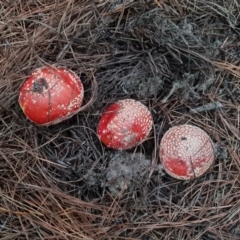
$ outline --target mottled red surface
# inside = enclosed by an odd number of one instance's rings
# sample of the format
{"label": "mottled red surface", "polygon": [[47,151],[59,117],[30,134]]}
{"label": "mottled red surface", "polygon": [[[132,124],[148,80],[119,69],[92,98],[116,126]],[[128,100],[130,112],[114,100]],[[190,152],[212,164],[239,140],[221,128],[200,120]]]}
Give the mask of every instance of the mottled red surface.
{"label": "mottled red surface", "polygon": [[84,92],[82,84],[80,80],[76,74],[71,71],[67,70],[63,68],[59,68],[51,66],[47,66],[35,70],[26,80],[21,87],[20,92],[19,99],[19,103],[23,111],[27,117],[32,121],[39,125],[49,125],[58,123],[73,115],[81,106],[83,99]]}
{"label": "mottled red surface", "polygon": [[97,130],[98,135],[100,139],[107,147],[120,150],[129,149],[137,145],[146,139],[152,127],[152,117],[150,111],[144,105],[137,101],[130,99],[126,99],[124,100],[120,100],[110,105],[106,110],[100,119],[99,124]]}
{"label": "mottled red surface", "polygon": [[185,180],[190,179],[201,176],[205,172],[206,172],[213,162],[214,160],[214,149],[212,141],[205,131],[195,126],[190,125],[186,125],[182,125],[171,128],[166,132],[161,141],[160,148],[160,156],[163,166],[168,174],[175,178]]}

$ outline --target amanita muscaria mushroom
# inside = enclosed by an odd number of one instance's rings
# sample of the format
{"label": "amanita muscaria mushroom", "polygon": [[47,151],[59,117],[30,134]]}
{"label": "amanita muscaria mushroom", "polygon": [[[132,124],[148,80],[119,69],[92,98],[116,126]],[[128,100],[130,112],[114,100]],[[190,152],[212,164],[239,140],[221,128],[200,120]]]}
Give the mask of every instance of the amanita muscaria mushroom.
{"label": "amanita muscaria mushroom", "polygon": [[36,69],[26,80],[20,88],[19,103],[23,111],[27,118],[34,122],[38,125],[49,125],[56,124],[72,116],[77,113],[82,104],[84,93],[83,85],[81,81],[75,73],[71,71],[61,67],[48,66],[44,66],[44,67]]}
{"label": "amanita muscaria mushroom", "polygon": [[168,130],[163,137],[161,141],[160,148],[160,157],[164,168],[167,173],[173,177],[178,179],[185,180],[195,178],[200,176],[207,171],[212,164],[214,160],[214,146],[212,141],[206,132],[198,127],[191,125],[186,124],[173,127]]}
{"label": "amanita muscaria mushroom", "polygon": [[153,120],[150,111],[143,104],[138,101],[131,99],[127,99],[123,100],[120,100],[114,103],[107,107],[101,118],[97,129],[97,133],[101,141],[108,147],[113,149],[122,150],[133,148],[142,142],[146,139],[152,127]]}

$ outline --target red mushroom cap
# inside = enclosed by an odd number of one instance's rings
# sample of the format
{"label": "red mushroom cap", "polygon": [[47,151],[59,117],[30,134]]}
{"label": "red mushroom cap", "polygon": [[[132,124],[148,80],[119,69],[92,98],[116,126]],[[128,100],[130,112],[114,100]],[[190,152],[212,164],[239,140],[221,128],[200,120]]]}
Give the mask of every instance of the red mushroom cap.
{"label": "red mushroom cap", "polygon": [[160,157],[164,168],[167,173],[173,177],[182,180],[186,180],[198,177],[207,171],[209,167],[210,167],[214,160],[214,148],[213,143],[207,133],[198,127],[185,124],[187,125],[182,125],[173,127],[168,130],[163,137],[161,141],[160,148]]}
{"label": "red mushroom cap", "polygon": [[27,118],[39,125],[49,125],[56,124],[72,116],[77,113],[82,104],[84,93],[83,86],[81,81],[75,73],[69,70],[59,67],[50,66],[46,66],[41,68],[36,69],[26,80],[21,87],[20,92],[19,99],[19,103],[23,111]]}
{"label": "red mushroom cap", "polygon": [[135,100],[129,99],[120,100],[110,105],[103,114],[98,126],[97,131],[100,140],[108,147],[113,149],[122,150],[129,149],[139,144],[144,141],[147,137],[152,127],[152,117],[150,111],[141,103]]}

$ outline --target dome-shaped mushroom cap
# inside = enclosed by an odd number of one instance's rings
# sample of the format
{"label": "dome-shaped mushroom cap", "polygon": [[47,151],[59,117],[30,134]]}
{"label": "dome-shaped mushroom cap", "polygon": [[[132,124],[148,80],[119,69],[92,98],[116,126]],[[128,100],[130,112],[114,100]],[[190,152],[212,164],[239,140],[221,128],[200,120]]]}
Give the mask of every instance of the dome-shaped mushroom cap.
{"label": "dome-shaped mushroom cap", "polygon": [[55,124],[69,118],[78,112],[81,106],[83,100],[84,92],[83,86],[81,81],[75,73],[70,70],[61,67],[49,66],[45,66],[34,70],[30,76],[26,80],[23,84],[20,89],[19,100],[19,104],[27,118],[34,122],[38,125],[45,126]]}
{"label": "dome-shaped mushroom cap", "polygon": [[214,161],[214,148],[213,143],[207,133],[198,127],[191,125],[185,124],[187,125],[182,125],[173,127],[168,130],[163,137],[161,141],[160,148],[160,158],[162,162],[164,168],[168,174],[175,178],[185,180],[194,178],[199,176],[206,172]]}
{"label": "dome-shaped mushroom cap", "polygon": [[98,125],[97,132],[100,140],[108,147],[114,149],[123,150],[132,148],[145,140],[151,130],[153,122],[151,114],[149,110],[141,102],[131,99],[126,99],[124,100],[120,100],[110,105],[103,114],[100,120]]}

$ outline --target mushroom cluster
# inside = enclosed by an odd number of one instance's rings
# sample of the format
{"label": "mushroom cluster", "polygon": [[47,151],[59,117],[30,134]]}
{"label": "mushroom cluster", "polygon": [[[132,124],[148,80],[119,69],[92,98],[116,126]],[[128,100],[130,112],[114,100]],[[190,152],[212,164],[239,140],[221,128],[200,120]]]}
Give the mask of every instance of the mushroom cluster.
{"label": "mushroom cluster", "polygon": [[[83,101],[84,91],[83,86],[81,81],[75,73],[62,67],[46,66],[35,70],[26,80],[20,88],[19,103],[26,117],[38,125],[47,126],[59,123],[71,117],[79,111]],[[161,139],[159,155],[163,166],[166,172],[173,177],[178,179],[185,180],[192,179],[200,176],[206,172],[212,164],[214,160],[214,148],[213,143],[209,136],[201,129],[195,126],[186,124],[170,128]],[[108,106],[100,119],[97,128],[97,134],[101,142],[108,148],[119,150],[126,150],[135,147],[146,140],[152,128],[153,122],[152,116],[147,107],[140,102],[132,99],[126,99],[117,101]]]}

